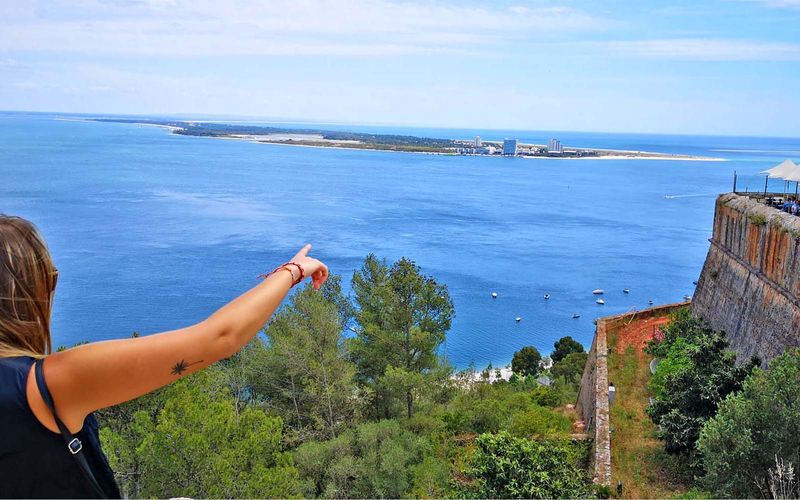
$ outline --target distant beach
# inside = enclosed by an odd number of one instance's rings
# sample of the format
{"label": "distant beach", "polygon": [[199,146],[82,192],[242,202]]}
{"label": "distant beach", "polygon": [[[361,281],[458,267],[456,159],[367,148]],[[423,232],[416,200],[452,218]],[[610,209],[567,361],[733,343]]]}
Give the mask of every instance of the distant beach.
{"label": "distant beach", "polygon": [[248,141],[258,143],[308,147],[431,154],[453,156],[503,157],[511,156],[530,159],[615,159],[701,161],[725,161],[723,158],[673,153],[592,148],[566,146],[556,154],[550,153],[545,145],[519,142],[515,147],[515,154],[503,155],[503,143],[496,141],[484,141],[481,148],[474,147],[474,141],[462,139],[447,139],[389,134],[369,134],[358,132],[309,129],[292,129],[267,126],[238,125],[215,122],[144,120],[113,118],[86,118],[92,121],[158,126],[169,129],[173,134]]}

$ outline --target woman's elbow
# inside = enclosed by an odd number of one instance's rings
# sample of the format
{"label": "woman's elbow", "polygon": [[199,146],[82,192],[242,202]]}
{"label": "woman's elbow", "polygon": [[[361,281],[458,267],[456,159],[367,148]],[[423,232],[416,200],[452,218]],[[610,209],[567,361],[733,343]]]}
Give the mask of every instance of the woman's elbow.
{"label": "woman's elbow", "polygon": [[211,316],[200,325],[207,334],[209,346],[214,358],[218,360],[228,358],[234,355],[241,347],[238,342],[236,334],[232,328],[213,316]]}

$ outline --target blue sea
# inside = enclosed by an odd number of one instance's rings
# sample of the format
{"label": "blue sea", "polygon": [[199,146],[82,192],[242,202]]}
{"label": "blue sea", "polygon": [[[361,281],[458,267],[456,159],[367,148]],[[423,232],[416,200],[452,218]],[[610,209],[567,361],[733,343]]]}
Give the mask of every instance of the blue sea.
{"label": "blue sea", "polygon": [[[517,139],[540,143],[557,136],[565,145],[690,154],[725,158],[724,162],[621,160],[565,160],[467,157],[296,147],[174,135],[159,127],[73,120],[65,115],[0,113],[0,211],[34,220],[45,235],[60,272],[53,322],[55,346],[171,330],[202,320],[227,301],[257,283],[256,276],[287,260],[307,241],[314,245],[313,253],[343,278],[349,292],[349,279],[369,252],[392,261],[404,256],[414,259],[425,273],[448,285],[457,313],[443,350],[455,367],[505,365],[521,346],[532,345],[547,354],[557,339],[567,334],[589,346],[597,317],[679,300],[692,293],[708,248],[716,193],[731,191],[734,171],[738,173],[739,189],[764,190],[764,177],[756,173],[789,157],[800,161],[800,139],[437,129],[327,125],[321,127],[450,138]],[[591,290],[605,288],[605,306],[597,305]],[[770,189],[783,190],[782,181],[773,181]]]}

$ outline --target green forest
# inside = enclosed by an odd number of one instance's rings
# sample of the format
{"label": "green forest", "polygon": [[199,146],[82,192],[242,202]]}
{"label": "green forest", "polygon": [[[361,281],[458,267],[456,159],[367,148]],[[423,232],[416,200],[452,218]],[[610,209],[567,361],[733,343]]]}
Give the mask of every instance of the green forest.
{"label": "green forest", "polygon": [[724,332],[714,331],[685,309],[675,314],[670,324],[649,343],[647,351],[659,360],[649,386],[652,397],[647,412],[658,429],[658,437],[663,440],[665,450],[679,458],[669,473],[681,475],[687,478],[686,483],[694,487],[685,496],[703,498],[798,498],[800,491],[795,468],[800,462],[800,398],[797,391],[800,386],[800,350],[791,349],[770,361],[768,369],[762,369],[760,359],[737,360],[735,353],[731,351]]}
{"label": "green forest", "polygon": [[[348,147],[365,147],[383,149],[392,149],[414,151],[448,151],[464,145],[452,139],[433,138],[391,134],[377,134],[358,132],[329,130],[314,128],[291,128],[254,125],[240,125],[211,122],[192,122],[173,120],[161,120],[138,118],[134,119],[118,118],[94,118],[93,121],[118,123],[147,124],[174,127],[173,133],[180,135],[208,137],[224,137],[238,135],[298,134],[303,135],[318,135],[328,141],[357,141],[362,144],[347,144]],[[300,144],[307,143],[301,140],[294,140],[285,142]]]}
{"label": "green forest", "polygon": [[[404,258],[390,264],[370,254],[352,277],[350,296],[343,294],[341,276],[332,276],[319,292],[309,286],[297,290],[257,336],[235,356],[137,400],[98,412],[101,440],[124,496],[141,497],[500,498],[611,497],[612,488],[592,486],[588,470],[591,441],[573,431],[575,398],[587,356],[582,345],[567,336],[555,342],[548,361],[534,346],[524,346],[513,355],[511,379],[503,380],[491,365],[479,372],[473,367],[457,372],[439,352],[456,312],[446,286],[423,274],[414,261]],[[715,332],[682,308],[645,348],[659,360],[647,389],[651,397],[647,412],[667,453],[678,458],[663,473],[680,478],[690,489],[683,497],[797,498],[800,492],[794,466],[800,462],[800,397],[800,350],[791,350],[771,361],[769,369],[763,369],[759,359],[737,361],[723,332]]]}
{"label": "green forest", "polygon": [[[359,498],[441,497],[462,498],[540,498],[592,496],[593,492],[587,471],[590,443],[573,435],[574,403],[586,356],[582,346],[567,336],[555,343],[549,370],[535,347],[526,346],[514,355],[511,380],[497,380],[491,366],[478,373],[474,368],[457,372],[439,352],[456,313],[446,285],[425,274],[408,258],[389,263],[370,254],[352,277],[351,295],[344,295],[340,276],[332,276],[319,292],[308,286],[296,291],[256,338],[236,355],[137,400],[98,412],[101,441],[124,495],[131,497],[316,497]],[[545,374],[550,380],[546,386],[536,380]]]}

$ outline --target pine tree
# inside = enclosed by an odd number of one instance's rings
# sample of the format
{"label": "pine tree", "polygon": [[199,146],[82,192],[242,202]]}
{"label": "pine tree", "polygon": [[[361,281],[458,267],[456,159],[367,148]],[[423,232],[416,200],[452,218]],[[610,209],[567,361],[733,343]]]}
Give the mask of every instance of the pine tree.
{"label": "pine tree", "polygon": [[343,300],[339,276],[329,278],[320,293],[308,285],[293,296],[289,304],[278,313],[265,330],[269,342],[259,372],[253,379],[252,386],[264,399],[265,404],[283,417],[299,442],[311,437],[319,439],[336,437],[340,428],[351,423],[355,410],[355,366],[349,361],[344,344],[344,317],[340,305]]}
{"label": "pine tree", "polygon": [[427,389],[432,378],[442,375],[443,362],[437,352],[454,317],[454,308],[446,286],[438,283],[431,277],[424,276],[413,261],[403,258],[388,267],[385,261],[380,261],[373,255],[368,255],[360,271],[354,273],[353,286],[357,306],[355,316],[358,325],[356,338],[351,342],[353,357],[358,367],[358,379],[372,390],[376,418],[394,416],[393,402],[403,398],[406,414],[409,418],[413,415],[415,395]]}

